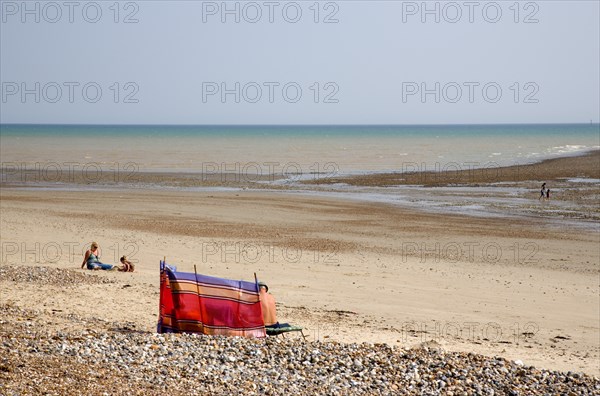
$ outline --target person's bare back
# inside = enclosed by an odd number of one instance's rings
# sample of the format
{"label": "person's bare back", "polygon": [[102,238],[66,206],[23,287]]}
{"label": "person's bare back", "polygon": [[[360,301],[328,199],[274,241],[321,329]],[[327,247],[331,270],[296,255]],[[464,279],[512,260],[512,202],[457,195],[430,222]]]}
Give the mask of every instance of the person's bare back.
{"label": "person's bare back", "polygon": [[268,293],[268,286],[261,282],[259,285],[260,300],[261,304],[263,319],[265,326],[273,325],[277,323],[276,310],[275,303],[275,299],[272,295]]}

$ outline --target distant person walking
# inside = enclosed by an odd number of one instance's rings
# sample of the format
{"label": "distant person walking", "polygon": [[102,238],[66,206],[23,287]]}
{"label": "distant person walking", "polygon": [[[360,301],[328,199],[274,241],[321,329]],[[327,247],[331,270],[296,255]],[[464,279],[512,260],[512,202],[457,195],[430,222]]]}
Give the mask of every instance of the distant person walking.
{"label": "distant person walking", "polygon": [[546,184],[545,181],[542,185],[540,192],[540,197],[537,199],[540,200],[545,199],[546,197]]}
{"label": "distant person walking", "polygon": [[546,192],[546,200],[549,200],[550,198],[550,189],[547,189]]}

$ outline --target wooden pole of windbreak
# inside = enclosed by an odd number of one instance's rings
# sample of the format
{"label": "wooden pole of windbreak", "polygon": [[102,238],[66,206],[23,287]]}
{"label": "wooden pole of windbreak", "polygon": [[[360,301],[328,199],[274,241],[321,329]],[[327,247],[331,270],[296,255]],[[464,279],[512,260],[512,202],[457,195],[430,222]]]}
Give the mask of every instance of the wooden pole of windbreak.
{"label": "wooden pole of windbreak", "polygon": [[164,269],[166,265],[166,256],[164,256],[162,264],[159,269],[159,308],[158,312],[159,318],[159,327],[160,333],[162,333],[162,319],[163,321],[162,315],[163,311],[162,313],[163,293],[162,283],[163,284]]}
{"label": "wooden pole of windbreak", "polygon": [[201,305],[200,289],[197,275],[197,271],[196,266],[194,263],[194,268],[195,278],[197,289],[198,302],[199,306],[198,305],[199,311],[199,316],[200,322],[202,325],[203,328],[202,312]]}
{"label": "wooden pole of windbreak", "polygon": [[254,271],[255,284],[257,288],[259,303],[260,301],[260,290],[258,286],[258,282],[256,273]]}

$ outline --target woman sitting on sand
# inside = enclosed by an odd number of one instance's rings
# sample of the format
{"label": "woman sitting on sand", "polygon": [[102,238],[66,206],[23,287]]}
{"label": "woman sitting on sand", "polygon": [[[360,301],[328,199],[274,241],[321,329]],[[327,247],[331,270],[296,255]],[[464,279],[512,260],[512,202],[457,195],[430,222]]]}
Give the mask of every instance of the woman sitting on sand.
{"label": "woman sitting on sand", "polygon": [[90,249],[86,251],[83,262],[81,266],[82,270],[86,264],[87,265],[87,269],[92,270],[112,270],[115,266],[108,264],[104,264],[99,261],[99,246],[96,242],[92,242]]}
{"label": "woman sitting on sand", "polygon": [[128,260],[126,256],[122,256],[120,259],[121,264],[122,262],[122,267],[118,269],[123,272],[133,272],[135,268],[134,264]]}

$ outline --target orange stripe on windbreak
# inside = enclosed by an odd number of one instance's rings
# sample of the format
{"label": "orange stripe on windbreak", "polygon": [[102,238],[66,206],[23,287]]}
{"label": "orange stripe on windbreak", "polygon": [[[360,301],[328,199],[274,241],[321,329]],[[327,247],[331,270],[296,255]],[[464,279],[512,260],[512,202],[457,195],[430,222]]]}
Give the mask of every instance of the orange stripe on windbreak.
{"label": "orange stripe on windbreak", "polygon": [[265,337],[266,335],[264,328],[239,329],[223,328],[212,328],[204,326],[200,323],[191,321],[178,321],[177,326],[177,331],[182,331],[202,333],[208,335],[240,336],[243,337]]}
{"label": "orange stripe on windbreak", "polygon": [[176,326],[179,331],[188,331],[192,332],[205,333],[203,324],[202,323],[194,322],[187,322],[177,321],[177,322]]}
{"label": "orange stripe on windbreak", "polygon": [[254,303],[259,301],[258,295],[241,291],[238,289],[228,289],[198,285],[192,282],[186,282],[179,281],[175,282],[171,282],[171,289],[176,292],[198,293],[198,289],[201,296],[223,298],[239,301]]}
{"label": "orange stripe on windbreak", "polygon": [[261,330],[265,328],[264,326],[240,327],[225,326],[211,325],[205,324],[200,321],[191,319],[178,319],[177,322],[179,326],[194,327],[194,326],[199,327],[203,327],[206,329],[221,330],[242,331],[257,330]]}

